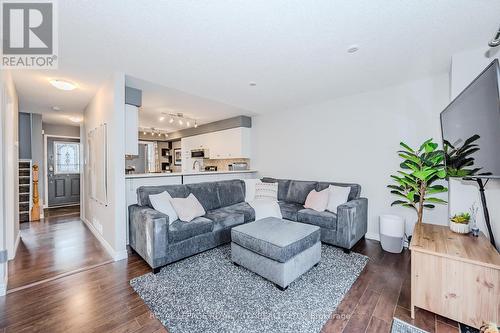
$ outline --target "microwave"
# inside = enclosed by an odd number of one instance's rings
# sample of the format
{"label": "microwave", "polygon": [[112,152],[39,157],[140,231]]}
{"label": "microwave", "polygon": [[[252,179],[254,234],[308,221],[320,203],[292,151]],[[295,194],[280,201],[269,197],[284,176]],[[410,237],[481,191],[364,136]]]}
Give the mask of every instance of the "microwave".
{"label": "microwave", "polygon": [[208,149],[198,149],[194,150],[191,150],[191,158],[209,158],[209,156]]}

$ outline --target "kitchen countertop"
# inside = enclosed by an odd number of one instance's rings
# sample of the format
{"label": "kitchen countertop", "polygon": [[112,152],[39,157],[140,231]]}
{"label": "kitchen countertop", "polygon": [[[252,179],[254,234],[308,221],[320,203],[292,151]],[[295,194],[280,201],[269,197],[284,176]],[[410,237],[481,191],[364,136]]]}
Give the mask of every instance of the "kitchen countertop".
{"label": "kitchen countertop", "polygon": [[162,177],[188,176],[198,176],[202,175],[221,174],[227,174],[250,173],[254,173],[258,170],[235,170],[233,171],[216,171],[184,172],[161,173],[155,173],[133,174],[126,174],[125,177],[127,179],[139,178]]}

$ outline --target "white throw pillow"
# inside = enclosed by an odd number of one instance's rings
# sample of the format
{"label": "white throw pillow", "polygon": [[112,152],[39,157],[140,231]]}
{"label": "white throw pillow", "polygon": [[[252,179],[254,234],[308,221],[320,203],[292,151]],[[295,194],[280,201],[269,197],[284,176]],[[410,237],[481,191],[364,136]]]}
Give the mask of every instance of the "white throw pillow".
{"label": "white throw pillow", "polygon": [[261,183],[261,180],[259,179],[244,179],[245,187],[245,202],[248,202],[246,203],[253,201],[255,198],[255,186],[257,183]]}
{"label": "white throw pillow", "polygon": [[330,189],[328,188],[318,192],[316,190],[312,190],[308,195],[305,202],[304,207],[306,208],[316,210],[314,211],[322,212],[326,210],[329,200]]}
{"label": "white throw pillow", "polygon": [[171,199],[171,203],[177,214],[180,220],[184,222],[189,222],[198,217],[205,215],[205,211],[203,207],[196,197],[192,193],[186,198],[175,198]]}
{"label": "white throw pillow", "polygon": [[326,210],[331,211],[329,212],[337,213],[337,207],[347,202],[348,201],[348,197],[351,189],[350,187],[346,187],[330,185],[328,188],[329,192],[329,196],[328,203]]}
{"label": "white throw pillow", "polygon": [[278,193],[278,183],[269,183],[261,182],[255,184],[255,195],[254,199],[257,200],[266,200],[277,201]]}
{"label": "white throw pillow", "polygon": [[265,199],[260,200],[254,200],[248,204],[254,209],[255,213],[255,221],[269,217],[282,218],[281,210],[279,205],[277,201],[273,201]]}
{"label": "white throw pillow", "polygon": [[149,199],[154,209],[162,213],[167,215],[169,218],[169,225],[173,222],[178,219],[178,216],[170,201],[172,198],[170,194],[166,191],[158,194],[149,195]]}

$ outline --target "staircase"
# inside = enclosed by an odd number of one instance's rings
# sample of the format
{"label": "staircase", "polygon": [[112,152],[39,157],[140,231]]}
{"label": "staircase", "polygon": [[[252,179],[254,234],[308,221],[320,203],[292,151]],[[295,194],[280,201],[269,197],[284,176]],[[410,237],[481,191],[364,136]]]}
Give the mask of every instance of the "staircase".
{"label": "staircase", "polygon": [[19,222],[30,222],[31,192],[31,160],[20,160],[19,163]]}

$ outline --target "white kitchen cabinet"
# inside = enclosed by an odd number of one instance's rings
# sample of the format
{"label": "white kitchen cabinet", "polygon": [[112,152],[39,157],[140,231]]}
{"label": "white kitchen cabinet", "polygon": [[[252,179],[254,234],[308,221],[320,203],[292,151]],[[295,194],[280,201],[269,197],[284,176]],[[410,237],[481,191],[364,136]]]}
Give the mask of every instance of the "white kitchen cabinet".
{"label": "white kitchen cabinet", "polygon": [[138,155],[138,150],[139,138],[138,134],[139,128],[138,107],[133,105],[125,104],[125,155]]}
{"label": "white kitchen cabinet", "polygon": [[238,127],[240,128],[235,128],[221,131],[210,133],[209,146],[208,146],[211,159],[223,159],[246,158],[250,158],[250,128]]}
{"label": "white kitchen cabinet", "polygon": [[181,143],[183,159],[183,171],[186,172],[192,170],[191,150],[200,149],[207,149],[209,154],[209,159],[226,159],[247,158],[251,158],[250,135],[250,128],[239,127],[220,131],[182,138]]}

